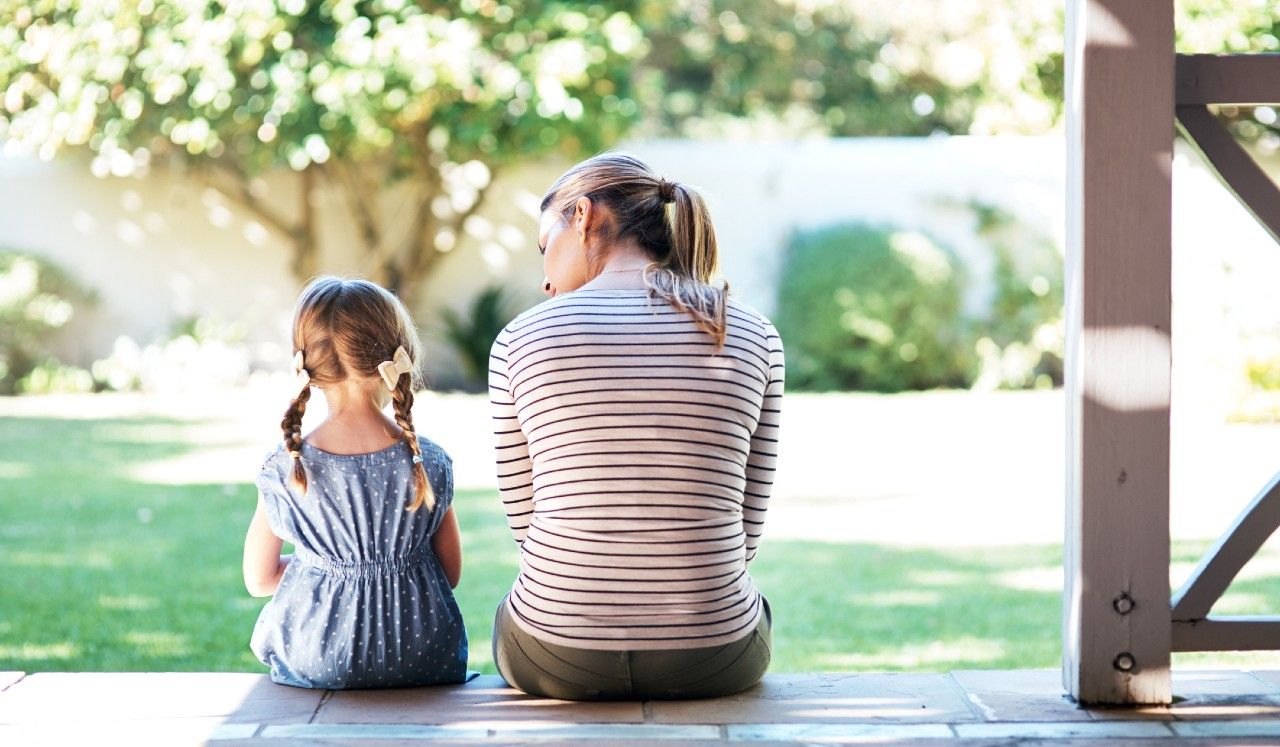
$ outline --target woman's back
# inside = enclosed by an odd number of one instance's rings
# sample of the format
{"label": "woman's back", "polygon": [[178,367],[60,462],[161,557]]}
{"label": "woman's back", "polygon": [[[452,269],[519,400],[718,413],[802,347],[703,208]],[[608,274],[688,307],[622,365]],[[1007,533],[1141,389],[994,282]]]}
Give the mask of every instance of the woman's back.
{"label": "woman's back", "polygon": [[511,322],[495,343],[490,392],[500,408],[497,422],[500,487],[514,535],[522,542],[521,569],[509,599],[515,621],[538,638],[563,645],[612,650],[698,648],[736,641],[757,624],[762,603],[745,567],[755,553],[771,484],[776,451],[777,402],[782,386],[782,345],[770,322],[747,307],[730,299],[724,348],[717,353],[713,338],[686,314],[640,290],[583,290],[548,300]]}
{"label": "woman's back", "polygon": [[431,539],[452,502],[452,472],[448,455],[428,439],[417,437],[423,462],[435,499],[435,507],[406,511],[414,492],[412,453],[403,440],[375,453],[352,455],[331,454],[303,441],[300,453],[310,484],[305,496],[288,486],[291,456],[281,447],[267,459],[257,479],[272,531],[295,546],[295,553],[271,602],[261,611],[250,648],[271,667],[274,681],[308,687],[384,687],[463,681],[465,674],[467,643],[460,612],[444,572],[432,549]]}

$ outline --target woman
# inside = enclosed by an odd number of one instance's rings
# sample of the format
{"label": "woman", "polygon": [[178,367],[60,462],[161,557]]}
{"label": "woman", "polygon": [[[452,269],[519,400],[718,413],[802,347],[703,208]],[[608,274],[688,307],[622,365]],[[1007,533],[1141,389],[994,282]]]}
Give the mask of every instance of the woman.
{"label": "woman", "polygon": [[558,179],[542,199],[539,238],[550,299],[520,315],[501,332],[492,349],[490,390],[495,409],[499,487],[512,532],[520,548],[520,574],[497,612],[493,641],[495,663],[506,682],[528,693],[569,700],[696,698],[736,693],[760,681],[771,657],[770,611],[746,569],[756,554],[774,471],[784,367],[781,340],[769,320],[708,284],[717,260],[714,230],[705,202],[692,188],[659,178],[635,157],[606,153],[580,163]]}

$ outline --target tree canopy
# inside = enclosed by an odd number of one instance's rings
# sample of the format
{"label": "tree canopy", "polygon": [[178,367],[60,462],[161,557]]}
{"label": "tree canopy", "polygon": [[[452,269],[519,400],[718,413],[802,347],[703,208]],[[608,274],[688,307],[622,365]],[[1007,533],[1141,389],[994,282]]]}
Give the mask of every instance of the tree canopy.
{"label": "tree canopy", "polygon": [[[368,275],[408,294],[457,243],[498,169],[551,153],[577,159],[609,147],[625,135],[681,137],[915,135],[938,133],[1045,133],[1059,126],[1062,114],[1062,8],[1059,2],[1003,0],[927,4],[855,0],[631,0],[603,4],[537,0],[54,0],[0,0],[0,136],[6,153],[32,153],[48,159],[67,151],[86,151],[98,176],[144,174],[154,159],[179,159],[289,243],[299,280],[315,272],[317,245],[312,198],[321,183],[341,192],[361,239]],[[1184,0],[1176,6],[1180,51],[1275,51],[1280,20],[1262,1]],[[1272,107],[1223,110],[1239,135],[1273,151],[1279,143]],[[259,175],[274,169],[296,173],[302,198],[292,211],[269,199]],[[372,197],[393,186],[408,187],[412,208],[386,215]]]}

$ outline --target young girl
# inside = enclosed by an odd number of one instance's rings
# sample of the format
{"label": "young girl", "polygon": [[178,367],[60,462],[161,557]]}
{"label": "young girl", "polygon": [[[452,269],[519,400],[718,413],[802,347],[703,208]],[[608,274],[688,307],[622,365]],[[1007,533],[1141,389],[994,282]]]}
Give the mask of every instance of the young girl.
{"label": "young girl", "polygon": [[[417,372],[418,341],[414,325],[404,306],[390,292],[368,281],[322,277],[309,284],[298,299],[293,322],[294,367],[299,391],[282,418],[283,442],[266,460],[256,480],[261,495],[246,538],[243,569],[246,586],[253,596],[274,596],[259,615],[250,648],[269,667],[272,681],[295,686],[326,689],[391,687],[464,682],[469,644],[453,592],[461,573],[460,535],[452,503],[453,487],[451,459],[437,444],[415,434],[411,415]],[[299,426],[313,386],[320,389],[328,403],[329,416],[303,439]],[[294,545],[294,555],[280,555],[283,540]],[[395,418],[383,413],[390,401]]]}

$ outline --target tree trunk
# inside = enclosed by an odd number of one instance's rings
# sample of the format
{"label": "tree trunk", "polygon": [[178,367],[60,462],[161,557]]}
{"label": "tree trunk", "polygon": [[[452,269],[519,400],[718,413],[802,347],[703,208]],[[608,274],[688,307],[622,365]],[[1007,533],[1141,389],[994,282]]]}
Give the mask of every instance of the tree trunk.
{"label": "tree trunk", "polygon": [[300,285],[304,285],[319,273],[319,250],[315,220],[316,185],[315,166],[311,165],[299,173],[299,219],[292,231],[293,237],[292,245],[293,253],[291,268],[295,279]]}

